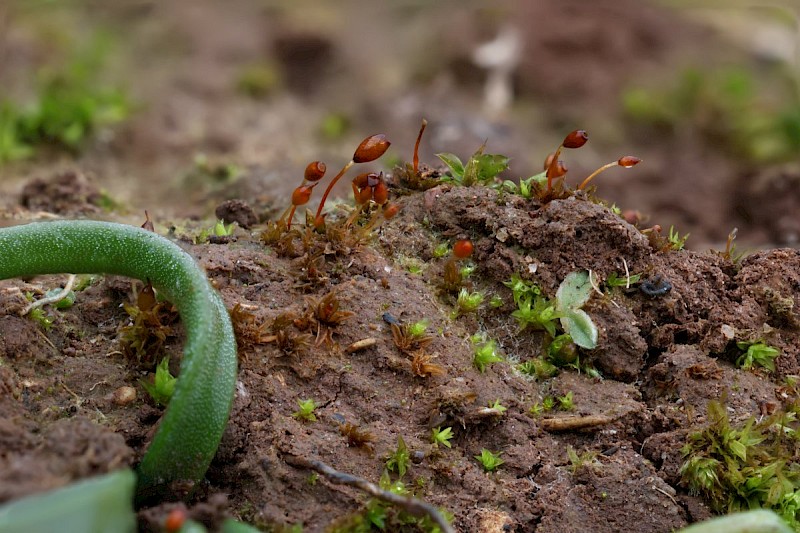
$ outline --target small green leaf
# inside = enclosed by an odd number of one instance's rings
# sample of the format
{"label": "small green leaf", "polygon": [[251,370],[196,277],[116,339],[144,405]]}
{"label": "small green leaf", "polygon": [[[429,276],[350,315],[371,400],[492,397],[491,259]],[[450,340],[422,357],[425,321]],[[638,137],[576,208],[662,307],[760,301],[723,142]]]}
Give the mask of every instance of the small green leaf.
{"label": "small green leaf", "polygon": [[585,270],[572,272],[567,275],[560,285],[556,293],[557,309],[562,312],[571,309],[579,309],[588,301],[593,289],[589,277],[589,273]]}
{"label": "small green leaf", "polygon": [[457,182],[461,182],[464,176],[464,166],[460,159],[455,155],[450,153],[440,153],[435,155],[447,165]]}
{"label": "small green leaf", "polygon": [[574,343],[584,349],[593,349],[596,347],[598,338],[598,330],[587,313],[579,309],[571,309],[566,311],[565,315],[561,319],[561,323],[564,331],[570,335]]}
{"label": "small green leaf", "polygon": [[486,184],[492,181],[495,177],[508,168],[510,159],[504,155],[494,154],[475,154],[470,162],[475,161],[476,173],[476,178],[479,183]]}

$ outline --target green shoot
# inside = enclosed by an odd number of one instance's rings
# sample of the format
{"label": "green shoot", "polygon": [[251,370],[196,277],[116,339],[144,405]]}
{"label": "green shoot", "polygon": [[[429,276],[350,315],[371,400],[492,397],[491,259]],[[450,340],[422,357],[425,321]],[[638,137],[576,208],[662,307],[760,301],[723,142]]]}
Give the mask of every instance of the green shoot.
{"label": "green shoot", "polygon": [[542,401],[542,408],[544,412],[548,412],[553,410],[555,406],[555,399],[551,396],[546,396]]}
{"label": "green shoot", "polygon": [[153,384],[143,380],[139,381],[157,405],[166,406],[173,395],[177,378],[172,376],[169,371],[169,357],[164,357],[161,362],[157,365]]}
{"label": "green shoot", "polygon": [[41,308],[34,308],[26,315],[39,324],[45,331],[49,331],[52,327],[53,323],[53,319],[47,315],[45,311]]}
{"label": "green shoot", "polygon": [[484,146],[481,146],[470,158],[465,166],[455,154],[445,153],[436,154],[450,170],[451,177],[444,177],[440,181],[452,183],[463,186],[470,186],[478,184],[485,185],[491,184],[499,174],[508,168],[509,158],[498,154],[483,154]]}
{"label": "green shoot", "polygon": [[516,365],[517,370],[523,374],[542,380],[555,376],[558,372],[558,367],[540,357],[536,357]]}
{"label": "green shoot", "polygon": [[409,325],[407,331],[408,335],[414,338],[419,338],[424,337],[430,322],[426,319],[421,320],[416,322]]}
{"label": "green shoot", "polygon": [[597,460],[598,452],[587,451],[579,455],[572,446],[567,446],[567,456],[570,463],[570,470],[573,475],[582,467],[586,465],[597,465],[601,464]]}
{"label": "green shoot", "polygon": [[560,410],[565,411],[571,411],[575,409],[573,398],[573,392],[569,391],[566,395],[562,396],[556,398],[558,402]]}
{"label": "green shoot", "polygon": [[432,429],[432,442],[437,448],[440,444],[448,448],[453,447],[450,441],[453,437],[452,428],[450,427],[441,428],[437,427]]}
{"label": "green shoot", "polygon": [[314,412],[317,406],[314,400],[309,398],[305,400],[297,400],[298,407],[300,408],[291,415],[296,419],[310,422],[314,422],[318,420]]}
{"label": "green shoot", "polygon": [[493,404],[489,404],[488,408],[497,412],[497,413],[502,415],[506,410],[507,412],[507,407],[506,407],[501,404],[499,399],[496,399]]}
{"label": "green shoot", "polygon": [[457,298],[456,305],[450,317],[454,319],[465,314],[477,311],[483,302],[485,297],[484,293],[478,291],[474,292],[469,292],[466,288],[462,288],[459,293]]}
{"label": "green shoot", "polygon": [[[56,309],[67,309],[71,307],[74,303],[76,298],[75,291],[70,291],[65,297],[53,304]],[[59,288],[54,288],[49,290],[45,294],[46,299],[50,298],[55,297],[63,291]]]}
{"label": "green shoot", "polygon": [[489,302],[489,306],[494,309],[498,309],[504,305],[504,302],[502,298],[498,295],[493,295],[490,300]]}
{"label": "green shoot", "polygon": [[641,277],[641,274],[634,274],[627,276],[618,276],[616,272],[612,272],[608,277],[605,282],[606,286],[610,288],[619,287],[629,287],[634,284],[640,281]]}
{"label": "green shoot", "polygon": [[509,281],[503,282],[503,284],[511,290],[515,305],[519,305],[522,300],[526,298],[532,298],[541,295],[541,289],[534,282],[523,280],[518,273],[514,273]]}
{"label": "green shoot", "polygon": [[518,309],[512,313],[512,317],[517,320],[520,327],[520,331],[524,331],[528,327],[535,329],[544,330],[553,338],[556,334],[556,321],[559,317],[555,310],[555,304],[551,301],[541,296],[532,297],[526,294],[518,303]]}
{"label": "green shoot", "polygon": [[731,424],[725,406],[715,401],[708,403],[707,427],[690,435],[681,451],[685,460],[680,470],[682,484],[695,493],[704,497],[714,511],[729,513],[756,508],[773,509],[796,531],[800,528],[796,513],[800,508],[800,474],[794,464],[797,445],[797,420],[794,412],[779,411],[771,416],[757,420],[753,417],[735,426]]}
{"label": "green shoot", "polygon": [[480,340],[476,341],[473,337],[473,342],[475,345],[473,364],[479,372],[484,373],[489,365],[498,362],[502,362],[503,359],[498,352],[496,342],[490,339],[485,341]]}
{"label": "green shoot", "polygon": [[495,470],[505,462],[500,458],[501,452],[494,453],[484,448],[479,455],[474,456],[481,464],[486,472],[491,472]]}
{"label": "green shoot", "polygon": [[736,365],[745,370],[748,370],[756,366],[763,367],[772,372],[776,371],[774,361],[780,354],[779,350],[762,342],[751,343],[745,342],[737,342],[737,347],[746,352],[737,358]]}
{"label": "green shoot", "polygon": [[407,471],[410,460],[410,453],[401,435],[398,438],[398,444],[396,449],[387,459],[385,464],[386,468],[389,472],[397,472],[401,479]]}
{"label": "green shoot", "polygon": [[683,249],[686,241],[691,234],[687,234],[683,236],[680,236],[677,230],[675,230],[673,226],[670,226],[668,237],[668,247],[673,250],[678,251]]}
{"label": "green shoot", "polygon": [[434,258],[442,258],[450,255],[451,251],[450,245],[446,242],[442,242],[435,247],[432,254]]}
{"label": "green shoot", "polygon": [[520,179],[519,184],[509,180],[502,181],[502,188],[510,193],[518,195],[526,199],[532,198],[537,190],[546,184],[546,171],[542,172],[526,179]]}

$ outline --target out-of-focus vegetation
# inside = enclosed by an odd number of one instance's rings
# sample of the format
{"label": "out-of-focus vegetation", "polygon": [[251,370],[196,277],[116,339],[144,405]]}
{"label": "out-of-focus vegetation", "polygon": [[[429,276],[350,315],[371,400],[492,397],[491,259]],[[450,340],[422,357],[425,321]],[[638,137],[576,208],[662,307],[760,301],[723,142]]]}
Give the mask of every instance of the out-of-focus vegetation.
{"label": "out-of-focus vegetation", "polygon": [[685,70],[672,85],[662,89],[633,88],[623,94],[623,105],[626,116],[635,122],[649,125],[677,136],[691,129],[719,142],[720,146],[751,161],[759,162],[770,161],[777,162],[795,159],[800,151],[800,97],[798,93],[798,80],[785,74],[783,86],[761,87],[753,72],[738,67],[707,70],[692,67]]}
{"label": "out-of-focus vegetation", "polygon": [[108,48],[106,39],[98,37],[85,46],[75,50],[63,65],[42,67],[38,73],[35,90],[29,101],[15,101],[5,98],[0,99],[0,164],[33,156],[38,148],[48,145],[74,152],[78,152],[101,127],[122,121],[130,114],[131,106],[125,91],[120,88],[107,86],[102,83],[99,75],[105,63]]}

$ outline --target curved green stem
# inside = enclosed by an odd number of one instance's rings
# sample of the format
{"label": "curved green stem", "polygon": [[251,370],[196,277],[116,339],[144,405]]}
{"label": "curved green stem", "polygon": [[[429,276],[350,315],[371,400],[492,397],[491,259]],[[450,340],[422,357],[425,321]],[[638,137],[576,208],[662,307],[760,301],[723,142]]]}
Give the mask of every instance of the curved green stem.
{"label": "curved green stem", "polygon": [[211,286],[203,272],[189,255],[167,239],[143,229],[119,224],[93,221],[56,221],[30,224],[0,229],[0,279],[52,273],[102,273],[122,275],[148,281],[178,308],[187,335],[180,373],[173,396],[152,442],[138,468],[138,495],[140,500],[163,494],[174,481],[197,481],[202,479],[217,449],[231,409],[237,371],[236,344],[229,316],[220,296]]}

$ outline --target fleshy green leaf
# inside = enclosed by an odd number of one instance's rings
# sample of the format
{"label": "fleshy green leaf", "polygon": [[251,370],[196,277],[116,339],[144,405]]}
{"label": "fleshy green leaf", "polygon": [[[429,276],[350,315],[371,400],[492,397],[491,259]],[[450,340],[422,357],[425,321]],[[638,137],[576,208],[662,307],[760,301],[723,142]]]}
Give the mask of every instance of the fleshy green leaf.
{"label": "fleshy green leaf", "polygon": [[588,300],[593,289],[589,279],[589,275],[588,271],[583,270],[572,272],[567,275],[560,285],[556,293],[557,307],[559,311],[566,311],[570,309],[580,309]]}
{"label": "fleshy green leaf", "polygon": [[440,153],[435,155],[441,159],[448,167],[456,180],[457,181],[461,181],[464,176],[464,166],[460,159],[456,155],[449,153]]}
{"label": "fleshy green leaf", "polygon": [[598,332],[597,328],[587,313],[579,309],[569,309],[561,319],[561,323],[564,331],[570,335],[574,343],[578,346],[585,349],[593,349],[597,346]]}
{"label": "fleshy green leaf", "polygon": [[111,531],[122,533],[136,531],[136,522],[133,507],[133,491],[136,480],[133,472],[128,469],[81,481],[63,488],[28,497],[0,506],[0,530],[4,533],[30,533],[38,531],[57,531],[67,533],[102,533]]}

